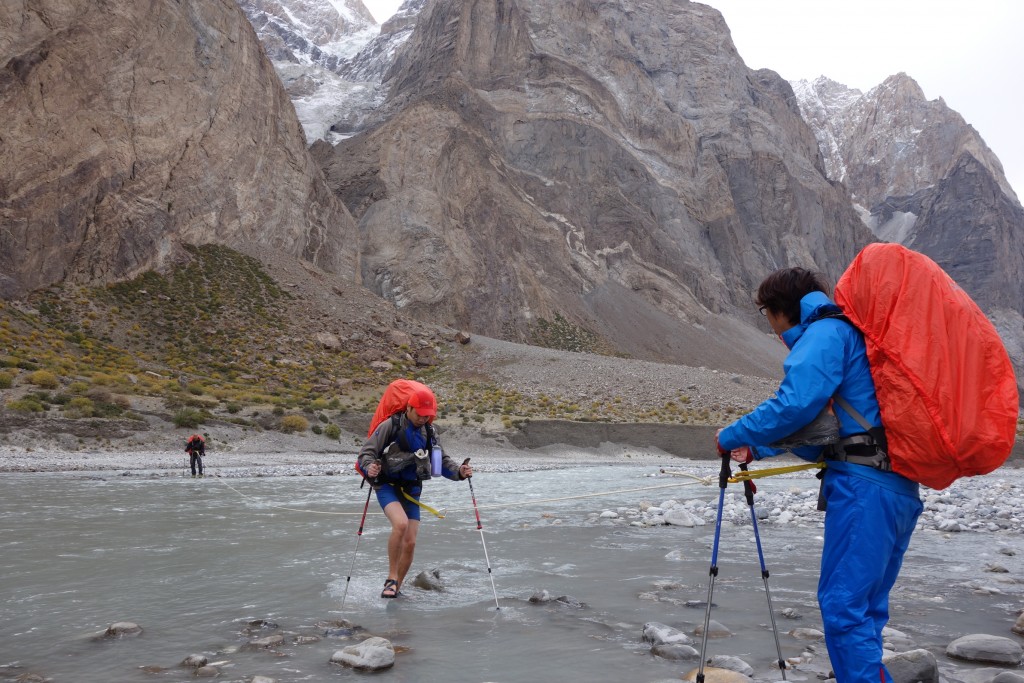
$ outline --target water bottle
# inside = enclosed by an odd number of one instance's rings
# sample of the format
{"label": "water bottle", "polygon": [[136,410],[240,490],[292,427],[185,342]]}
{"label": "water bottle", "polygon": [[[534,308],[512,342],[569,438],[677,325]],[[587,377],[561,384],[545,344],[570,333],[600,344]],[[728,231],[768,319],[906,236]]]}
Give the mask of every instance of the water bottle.
{"label": "water bottle", "polygon": [[431,450],[430,462],[431,470],[431,476],[434,477],[441,476],[442,472],[442,452],[441,448],[437,446],[433,446]]}

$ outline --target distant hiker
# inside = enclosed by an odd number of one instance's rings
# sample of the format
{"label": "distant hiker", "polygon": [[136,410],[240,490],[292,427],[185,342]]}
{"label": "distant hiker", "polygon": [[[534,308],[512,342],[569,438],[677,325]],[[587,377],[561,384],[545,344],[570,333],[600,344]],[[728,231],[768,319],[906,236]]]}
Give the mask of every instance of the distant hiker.
{"label": "distant hiker", "polygon": [[205,456],[205,439],[200,434],[193,434],[188,440],[185,447],[185,452],[189,454],[191,471],[193,477],[197,476],[197,468],[199,476],[203,476],[204,470],[202,458]]}
{"label": "distant hiker", "polygon": [[457,481],[472,476],[472,469],[467,463],[460,466],[443,452],[431,423],[436,415],[437,402],[433,392],[424,385],[406,380],[396,380],[386,391],[378,411],[397,404],[398,410],[382,419],[378,416],[358,457],[357,469],[373,483],[377,499],[392,527],[388,543],[388,574],[381,597],[394,598],[400,596],[400,589],[412,563],[420,520],[420,507],[426,507],[419,503],[423,480],[439,475]]}
{"label": "distant hiker", "polygon": [[[892,683],[892,678],[882,663],[882,631],[889,618],[888,600],[922,507],[917,483],[889,470],[879,407],[862,334],[839,315],[843,312],[829,299],[821,276],[801,268],[784,268],[769,275],[759,286],[756,303],[774,331],[791,351],[784,363],[784,378],[775,394],[743,417],[717,433],[718,453],[744,463],[785,452],[772,446],[828,415],[831,399],[838,424],[837,444],[790,447],[797,456],[814,462],[823,454],[828,464],[823,473],[822,496],[826,511],[818,594],[827,648],[838,683]],[[843,401],[873,426],[869,433],[843,407]]]}

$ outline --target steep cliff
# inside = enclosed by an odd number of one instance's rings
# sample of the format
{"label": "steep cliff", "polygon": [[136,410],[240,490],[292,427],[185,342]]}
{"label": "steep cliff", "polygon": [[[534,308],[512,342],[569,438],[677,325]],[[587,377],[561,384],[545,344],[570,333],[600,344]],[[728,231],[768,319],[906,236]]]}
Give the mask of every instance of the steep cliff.
{"label": "steep cliff", "polygon": [[759,279],[778,266],[800,263],[836,276],[871,235],[856,216],[843,186],[828,182],[814,135],[799,116],[790,86],[773,72],[748,70],[738,55],[719,12],[690,2],[584,2],[580,0],[439,0],[427,6],[387,77],[386,122],[335,147],[317,149],[330,183],[360,222],[364,283],[410,312],[493,336],[529,341],[538,323],[560,317],[603,338],[616,350],[644,357],[702,364],[725,358],[747,368],[777,362],[777,350],[767,350],[750,302]]}
{"label": "steep cliff", "polygon": [[0,109],[4,120],[0,148],[0,295],[11,298],[58,281],[108,282],[152,269],[166,268],[182,255],[181,243],[264,244],[307,259],[328,270],[358,279],[359,261],[351,216],[326,186],[310,156],[292,106],[243,13],[234,2],[171,0],[85,3],[55,0],[45,3],[21,2],[0,4]]}

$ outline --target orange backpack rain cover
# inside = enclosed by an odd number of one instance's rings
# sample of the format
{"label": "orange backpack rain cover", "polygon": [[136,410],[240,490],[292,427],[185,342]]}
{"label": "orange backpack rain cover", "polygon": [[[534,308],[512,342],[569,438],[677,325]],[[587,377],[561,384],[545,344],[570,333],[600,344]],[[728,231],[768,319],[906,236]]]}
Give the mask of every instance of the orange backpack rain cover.
{"label": "orange backpack rain cover", "polygon": [[944,489],[959,477],[989,473],[1005,461],[1013,448],[1019,408],[1017,381],[1005,347],[991,322],[971,299],[932,259],[897,244],[870,244],[860,252],[842,276],[835,289],[835,301],[864,336],[893,470],[932,489]]}
{"label": "orange backpack rain cover", "polygon": [[434,394],[426,385],[413,380],[397,379],[390,383],[381,398],[371,421],[368,433],[368,437],[372,435],[377,426],[389,418],[395,413],[403,410],[407,407],[409,398],[415,391],[422,389]]}

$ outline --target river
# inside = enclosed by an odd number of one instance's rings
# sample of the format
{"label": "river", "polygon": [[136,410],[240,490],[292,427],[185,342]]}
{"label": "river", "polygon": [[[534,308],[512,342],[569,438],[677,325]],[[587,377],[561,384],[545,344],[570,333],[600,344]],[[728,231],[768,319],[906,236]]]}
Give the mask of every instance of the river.
{"label": "river", "polygon": [[[367,675],[330,663],[332,653],[355,642],[332,635],[332,622],[344,619],[391,640],[400,650],[393,668],[374,677],[382,682],[444,681],[454,683],[561,681],[566,683],[676,680],[697,663],[656,658],[641,638],[644,623],[659,622],[690,632],[703,622],[718,488],[654,475],[659,468],[646,466],[599,466],[540,471],[478,472],[473,481],[486,541],[486,558],[467,483],[428,482],[423,501],[448,512],[443,520],[424,515],[416,558],[401,599],[381,600],[388,528],[374,500],[356,553],[357,530],[367,493],[352,476],[187,478],[165,472],[131,476],[108,474],[0,474],[0,679],[30,672],[59,681],[186,681],[193,672],[177,665],[190,654],[204,654],[221,669],[221,679],[247,681],[257,674],[283,681],[354,681]],[[892,599],[892,625],[935,653],[945,674],[972,668],[944,657],[945,646],[960,635],[982,633],[1005,636],[1024,600],[1024,541],[1019,533],[943,533],[925,529],[916,534]],[[708,655],[734,654],[752,666],[759,680],[778,680],[777,658],[751,524],[725,523],[723,528],[711,617],[735,635],[708,641]],[[814,596],[821,541],[820,518],[798,518],[789,524],[760,524],[783,657],[807,653],[809,644],[788,634],[795,628],[821,628]],[[643,501],[655,502],[701,500],[709,523],[701,527],[629,526],[627,515]],[[761,481],[761,493],[812,491],[817,481],[802,472]],[[816,680],[826,662],[823,645],[813,645],[819,655],[786,675],[789,680]],[[132,621],[145,629],[139,637],[95,639],[109,624]],[[417,572],[438,569],[446,592],[425,591],[411,585]],[[286,643],[271,650],[246,650],[251,638],[282,633]],[[528,598],[543,590],[584,604],[531,603]],[[698,475],[714,475],[714,463],[686,465]],[[982,573],[987,563],[1006,564],[1005,574]],[[246,629],[256,619],[274,623],[278,628]],[[729,501],[743,506],[738,487],[729,487]],[[597,517],[605,511],[619,511],[620,520]]]}

